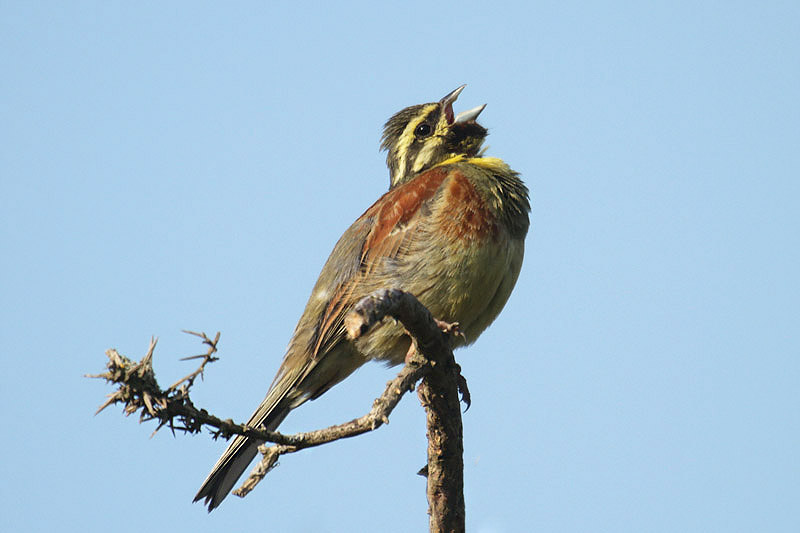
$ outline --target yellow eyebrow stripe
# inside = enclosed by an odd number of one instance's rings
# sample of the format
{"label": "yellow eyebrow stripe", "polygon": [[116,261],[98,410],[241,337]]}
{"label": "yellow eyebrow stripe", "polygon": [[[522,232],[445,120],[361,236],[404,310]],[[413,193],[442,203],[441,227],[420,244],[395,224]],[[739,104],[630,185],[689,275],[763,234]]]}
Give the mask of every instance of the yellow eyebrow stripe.
{"label": "yellow eyebrow stripe", "polygon": [[399,163],[398,168],[402,170],[406,168],[409,149],[414,140],[414,131],[419,124],[428,117],[431,112],[436,109],[438,104],[429,104],[423,108],[415,119],[411,120],[401,134],[398,140],[398,159]]}

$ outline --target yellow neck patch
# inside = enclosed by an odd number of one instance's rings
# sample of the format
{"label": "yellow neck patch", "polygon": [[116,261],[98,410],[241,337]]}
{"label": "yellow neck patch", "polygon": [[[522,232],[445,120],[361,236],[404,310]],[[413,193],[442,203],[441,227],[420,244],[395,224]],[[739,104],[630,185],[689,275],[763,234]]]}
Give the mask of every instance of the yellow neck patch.
{"label": "yellow neck patch", "polygon": [[462,162],[478,166],[486,169],[492,172],[501,173],[510,171],[510,169],[504,161],[498,158],[492,157],[467,157],[462,154],[460,154],[443,161],[434,166],[440,166]]}

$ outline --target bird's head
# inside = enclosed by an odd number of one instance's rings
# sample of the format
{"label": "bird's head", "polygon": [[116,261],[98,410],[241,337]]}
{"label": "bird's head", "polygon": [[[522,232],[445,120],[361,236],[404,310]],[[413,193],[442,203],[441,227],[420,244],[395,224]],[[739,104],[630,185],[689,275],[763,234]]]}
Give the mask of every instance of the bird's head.
{"label": "bird's head", "polygon": [[412,106],[404,109],[393,116],[385,123],[380,149],[387,150],[387,162],[390,172],[390,189],[407,181],[420,172],[457,155],[475,156],[479,151],[488,131],[475,121],[486,105],[481,105],[454,116],[452,105],[464,88],[464,84],[436,102]]}

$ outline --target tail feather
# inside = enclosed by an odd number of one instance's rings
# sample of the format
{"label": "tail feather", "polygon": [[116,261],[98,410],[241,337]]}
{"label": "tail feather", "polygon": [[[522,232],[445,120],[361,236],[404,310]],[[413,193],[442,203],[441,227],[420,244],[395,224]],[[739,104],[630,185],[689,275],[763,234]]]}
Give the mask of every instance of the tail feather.
{"label": "tail feather", "polygon": [[[328,351],[322,359],[309,358],[299,365],[287,355],[281,368],[266,396],[248,421],[249,426],[262,428],[273,432],[282,422],[290,411],[309,399],[315,398],[348,376],[366,360],[349,345],[339,345],[343,348]],[[241,436],[236,436],[215,465],[194,498],[195,503],[203,498],[210,511],[219,506],[258,453],[257,449],[262,442]],[[290,370],[286,371],[287,360],[295,365],[290,364]]]}
{"label": "tail feather", "polygon": [[[258,453],[257,447],[264,442],[237,435],[214,466],[194,498],[194,503],[204,498],[209,512],[219,506]],[[289,408],[273,409],[262,427],[267,430],[272,431],[279,425],[288,414]]]}
{"label": "tail feather", "polygon": [[255,457],[260,442],[238,436],[232,445],[239,445],[238,449],[225,454],[218,462],[201,487],[193,501],[196,502],[204,498],[209,512],[219,506]]}

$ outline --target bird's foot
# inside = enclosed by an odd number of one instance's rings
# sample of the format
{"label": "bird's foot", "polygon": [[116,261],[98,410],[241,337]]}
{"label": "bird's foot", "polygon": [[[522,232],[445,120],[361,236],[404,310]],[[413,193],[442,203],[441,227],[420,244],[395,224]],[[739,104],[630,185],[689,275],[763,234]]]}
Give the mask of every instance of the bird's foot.
{"label": "bird's foot", "polygon": [[434,318],[436,325],[445,333],[449,335],[455,336],[459,336],[466,341],[466,337],[460,328],[460,324],[457,322],[453,322],[451,323]]}
{"label": "bird's foot", "polygon": [[471,405],[471,395],[468,386],[466,378],[462,375],[461,371],[461,367],[456,362],[455,366],[454,371],[456,375],[456,379],[459,392],[461,396],[461,401],[466,405],[465,412],[468,410]]}

